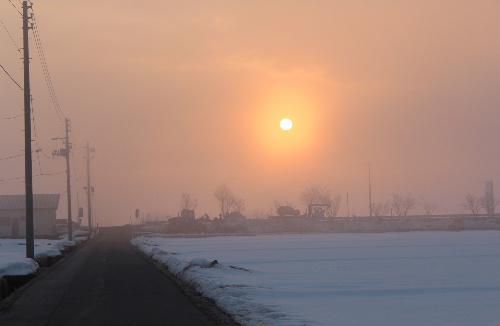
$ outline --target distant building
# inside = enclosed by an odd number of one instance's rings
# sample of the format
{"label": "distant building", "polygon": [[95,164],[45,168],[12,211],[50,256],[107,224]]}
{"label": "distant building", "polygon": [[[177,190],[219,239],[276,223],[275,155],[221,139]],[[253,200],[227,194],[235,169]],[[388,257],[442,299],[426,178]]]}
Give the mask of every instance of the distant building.
{"label": "distant building", "polygon": [[195,220],[195,211],[190,209],[183,209],[180,214],[180,217],[184,219]]}
{"label": "distant building", "polygon": [[322,219],[323,219],[329,216],[330,208],[331,210],[331,205],[329,204],[311,204],[309,205],[308,206],[307,215],[309,218]]}
{"label": "distant building", "polygon": [[223,220],[224,224],[235,225],[242,225],[246,223],[246,217],[239,212],[231,212],[225,216]]}
{"label": "distant building", "polygon": [[277,209],[278,216],[282,217],[287,216],[296,217],[300,215],[300,211],[290,206],[279,206]]}
{"label": "distant building", "polygon": [[[0,195],[0,237],[24,237],[26,225],[25,195]],[[34,194],[34,232],[36,237],[47,237],[51,238],[56,236],[56,212],[58,207],[60,196],[59,194]]]}

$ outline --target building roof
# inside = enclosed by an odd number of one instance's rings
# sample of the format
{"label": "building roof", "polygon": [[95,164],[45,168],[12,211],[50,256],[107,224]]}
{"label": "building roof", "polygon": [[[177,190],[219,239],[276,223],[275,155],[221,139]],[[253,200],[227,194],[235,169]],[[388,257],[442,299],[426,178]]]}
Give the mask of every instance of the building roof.
{"label": "building roof", "polygon": [[[0,210],[25,210],[25,203],[26,198],[24,194],[22,195],[0,195]],[[58,194],[34,194],[34,209],[57,209],[58,207],[60,195]]]}

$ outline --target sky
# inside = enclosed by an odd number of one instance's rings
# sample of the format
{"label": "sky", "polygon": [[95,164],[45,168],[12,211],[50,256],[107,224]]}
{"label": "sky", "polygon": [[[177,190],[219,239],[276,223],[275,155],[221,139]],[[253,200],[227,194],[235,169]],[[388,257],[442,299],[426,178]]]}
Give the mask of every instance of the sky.
{"label": "sky", "polygon": [[[388,201],[394,193],[410,193],[421,201],[436,202],[440,212],[461,212],[463,199],[467,193],[481,194],[488,179],[500,184],[500,91],[500,37],[500,1],[416,1],[392,0],[366,1],[307,1],[303,0],[243,1],[83,1],[34,1],[34,9],[52,80],[64,114],[72,120],[74,201],[84,206],[84,148],[87,140],[96,150],[92,163],[92,177],[95,184],[95,208],[100,224],[126,224],[136,209],[155,215],[178,214],[180,193],[188,192],[198,199],[198,214],[218,215],[214,189],[224,183],[246,202],[246,214],[252,217],[267,214],[275,200],[288,201],[300,207],[300,193],[312,184],[327,187],[334,193],[350,195],[351,211],[358,215],[367,214],[368,166],[372,168],[374,201]],[[34,110],[37,135],[34,147],[43,149],[34,165],[34,174],[57,174],[35,178],[35,191],[63,193],[58,215],[66,216],[64,160],[50,156],[62,143],[51,138],[64,136],[63,122],[52,109],[34,43],[31,39]],[[0,72],[0,157],[23,153],[22,106],[22,92]],[[2,25],[0,28],[0,61],[18,81],[23,81],[20,56]],[[21,41],[20,18],[8,1],[0,2],[0,18],[18,45]],[[23,176],[23,158],[0,160],[1,180]],[[0,183],[0,193],[23,193],[22,179]],[[294,120],[293,130],[285,133],[278,128],[281,117]]]}

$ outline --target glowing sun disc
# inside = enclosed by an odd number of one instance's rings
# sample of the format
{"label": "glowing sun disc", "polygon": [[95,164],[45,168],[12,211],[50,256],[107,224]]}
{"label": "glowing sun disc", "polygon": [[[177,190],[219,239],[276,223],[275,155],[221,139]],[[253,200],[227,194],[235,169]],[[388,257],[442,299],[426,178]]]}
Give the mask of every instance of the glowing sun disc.
{"label": "glowing sun disc", "polygon": [[292,129],[293,127],[293,121],[291,119],[287,118],[283,118],[280,122],[280,128],[284,131],[288,131]]}

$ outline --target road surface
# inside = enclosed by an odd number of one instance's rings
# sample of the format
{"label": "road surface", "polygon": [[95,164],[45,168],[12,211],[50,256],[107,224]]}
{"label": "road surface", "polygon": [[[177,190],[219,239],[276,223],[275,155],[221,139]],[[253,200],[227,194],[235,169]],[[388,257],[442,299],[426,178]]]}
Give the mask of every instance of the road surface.
{"label": "road surface", "polygon": [[24,290],[7,310],[0,312],[0,326],[19,325],[34,326],[39,325],[50,326],[57,325],[70,326],[117,325],[121,326],[130,325],[216,325],[215,320],[197,308],[176,284],[154,266],[145,260],[129,243],[132,232],[128,227],[104,229],[99,236],[40,276]]}

